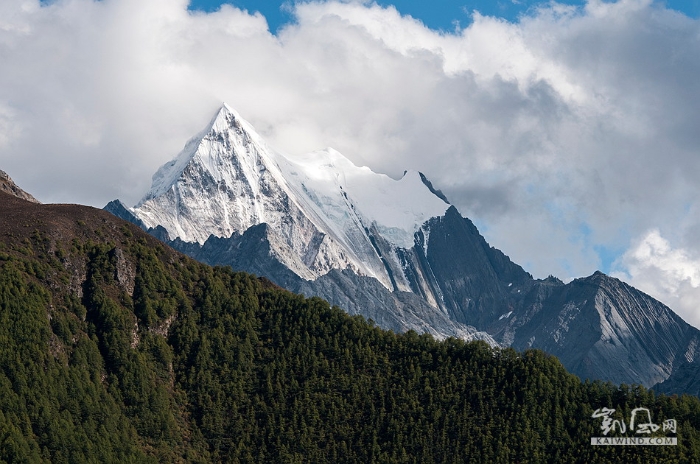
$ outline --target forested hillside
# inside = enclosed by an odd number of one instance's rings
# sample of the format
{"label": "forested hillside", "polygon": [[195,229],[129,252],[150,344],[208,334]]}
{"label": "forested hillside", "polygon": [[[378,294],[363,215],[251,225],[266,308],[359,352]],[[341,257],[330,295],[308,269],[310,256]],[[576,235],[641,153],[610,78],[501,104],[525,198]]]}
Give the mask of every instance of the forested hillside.
{"label": "forested hillside", "polygon": [[[660,397],[642,388],[582,382],[553,358],[538,351],[495,350],[482,342],[438,341],[411,332],[401,335],[379,329],[359,317],[352,317],[318,299],[305,299],[249,275],[200,264],[168,248],[131,225],[93,208],[63,205],[37,205],[0,193],[0,462],[144,462],[405,463],[624,462],[700,462],[700,402],[696,397]],[[654,433],[678,438],[678,446],[590,446],[590,436],[601,436],[600,419],[592,419],[594,409],[615,408],[620,419],[629,417],[633,407],[648,407],[657,423],[669,418],[678,420],[677,434]]]}

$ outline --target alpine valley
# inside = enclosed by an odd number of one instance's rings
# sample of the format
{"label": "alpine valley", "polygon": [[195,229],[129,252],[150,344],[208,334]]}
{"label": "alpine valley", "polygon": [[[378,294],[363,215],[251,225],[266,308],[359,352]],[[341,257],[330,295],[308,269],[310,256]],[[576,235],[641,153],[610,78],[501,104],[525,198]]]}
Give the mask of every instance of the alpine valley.
{"label": "alpine valley", "polygon": [[454,337],[523,350],[536,347],[558,357],[566,369],[582,378],[656,387],[665,392],[696,391],[698,382],[691,381],[700,359],[700,333],[662,303],[616,279],[598,272],[565,284],[555,277],[536,279],[496,248],[490,247],[470,220],[462,216],[422,173],[407,170],[399,181],[355,165],[335,150],[328,149],[301,156],[285,156],[268,146],[249,123],[224,103],[205,130],[190,140],[180,154],[156,172],[151,188],[132,209],[115,199],[104,209],[135,224],[181,252],[209,265],[224,265],[264,277],[293,292],[320,297],[354,315],[359,314],[388,330],[426,332],[440,339]]}

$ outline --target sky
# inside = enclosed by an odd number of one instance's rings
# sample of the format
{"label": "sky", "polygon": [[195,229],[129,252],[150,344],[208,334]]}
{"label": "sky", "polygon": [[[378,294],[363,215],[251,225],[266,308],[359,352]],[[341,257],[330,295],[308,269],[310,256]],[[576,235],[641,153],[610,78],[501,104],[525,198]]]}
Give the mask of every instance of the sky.
{"label": "sky", "polygon": [[539,279],[552,274],[566,281],[602,270],[658,298],[696,327],[700,327],[700,84],[700,1],[619,0],[615,2],[459,1],[433,2],[403,1],[378,3],[357,1],[268,2],[247,0],[223,5],[202,0],[2,0],[0,4],[0,168],[42,202],[78,203],[101,207],[116,197],[133,206],[149,188],[152,174],[180,151],[188,139],[203,129],[223,101],[237,110],[271,145],[290,156],[331,146],[358,164],[398,179],[407,168],[421,171],[476,225],[488,241]]}
{"label": "sky", "polygon": [[[383,7],[393,6],[403,15],[408,15],[419,20],[430,29],[439,31],[452,32],[457,28],[468,27],[473,21],[473,12],[478,11],[481,15],[500,18],[514,23],[522,16],[533,12],[539,6],[550,3],[536,0],[442,0],[430,2],[423,0],[400,0],[393,2],[381,1],[376,3]],[[274,33],[286,23],[293,22],[295,18],[290,7],[291,2],[279,1],[245,0],[226,1],[216,0],[192,0],[188,6],[191,11],[215,12],[224,3],[252,13],[259,12],[265,17],[270,30]],[[700,13],[700,0],[670,0],[661,4],[695,19]],[[563,5],[582,7],[587,3],[583,0],[569,0],[559,3]]]}

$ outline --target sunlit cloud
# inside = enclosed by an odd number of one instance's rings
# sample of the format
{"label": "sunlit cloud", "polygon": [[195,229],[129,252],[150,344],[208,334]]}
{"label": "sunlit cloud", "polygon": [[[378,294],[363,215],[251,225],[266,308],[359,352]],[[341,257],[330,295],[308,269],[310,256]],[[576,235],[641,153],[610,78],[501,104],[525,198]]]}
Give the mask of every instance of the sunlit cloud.
{"label": "sunlit cloud", "polygon": [[673,308],[680,316],[696,327],[700,326],[700,259],[692,251],[681,248],[673,248],[670,242],[661,236],[658,230],[653,229],[635,241],[634,245],[614,264],[623,270],[612,274],[623,279]]}

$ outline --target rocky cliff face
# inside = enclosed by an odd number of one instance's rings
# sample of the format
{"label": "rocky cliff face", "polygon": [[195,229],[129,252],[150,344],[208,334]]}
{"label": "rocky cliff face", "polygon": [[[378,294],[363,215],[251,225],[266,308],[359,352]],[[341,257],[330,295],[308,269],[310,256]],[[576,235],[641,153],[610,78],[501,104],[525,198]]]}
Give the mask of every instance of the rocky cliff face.
{"label": "rocky cliff face", "polygon": [[[431,279],[431,285],[439,291],[441,305],[452,319],[479,327],[488,327],[502,315],[513,310],[521,299],[521,295],[533,284],[532,276],[498,250],[490,247],[470,220],[461,217],[456,208],[450,207],[444,216],[431,219],[424,228],[429,231],[426,245],[425,264]],[[421,249],[415,249],[416,253],[420,254]]]}
{"label": "rocky cliff face", "polygon": [[26,192],[19,187],[15,183],[6,172],[0,170],[0,192],[4,192],[22,199],[35,203],[41,203],[30,194]]}
{"label": "rocky cliff face", "polygon": [[661,303],[618,280],[599,273],[566,284],[553,277],[538,281],[485,240],[471,221],[463,217],[422,174],[408,171],[399,181],[356,166],[332,148],[290,159],[268,147],[252,127],[225,104],[206,129],[188,143],[180,155],[154,174],[152,188],[133,209],[112,201],[107,209],[151,232],[177,249],[207,264],[222,264],[261,275],[290,290],[327,299],[352,314],[361,314],[384,327],[399,331],[414,330],[442,337],[478,338],[519,349],[539,348],[559,357],[568,370],[582,377],[651,386],[668,378],[696,357],[699,333]]}
{"label": "rocky cliff face", "polygon": [[700,396],[700,363],[696,360],[692,362],[685,362],[681,361],[670,376],[664,381],[654,386],[653,390],[667,395],[671,395],[684,393],[697,396]]}
{"label": "rocky cliff face", "polygon": [[567,368],[583,378],[603,379],[618,383],[639,383],[649,387],[668,378],[675,366],[686,356],[697,357],[698,331],[687,324],[667,307],[649,296],[618,280],[598,272],[589,277],[577,279],[566,285],[555,285],[542,289],[543,284],[537,283],[533,288],[528,300],[508,318],[508,324],[501,328],[501,333],[513,333],[512,346],[518,349],[538,348],[557,356]]}

